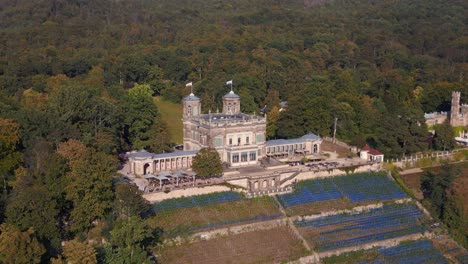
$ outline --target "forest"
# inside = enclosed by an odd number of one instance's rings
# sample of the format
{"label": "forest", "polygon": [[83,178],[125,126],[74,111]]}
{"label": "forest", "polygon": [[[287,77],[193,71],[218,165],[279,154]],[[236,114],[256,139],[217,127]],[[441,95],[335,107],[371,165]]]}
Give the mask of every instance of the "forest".
{"label": "forest", "polygon": [[[21,245],[25,258],[16,263],[63,262],[87,257],[98,263],[138,263],[155,261],[150,250],[160,235],[145,220],[146,205],[136,189],[118,182],[119,153],[142,148],[155,152],[170,151],[173,145],[167,126],[153,101],[154,95],[177,103],[190,92],[184,83],[193,82],[194,91],[202,100],[203,111],[221,109],[221,98],[229,89],[225,84],[226,80],[234,80],[234,89],[242,98],[242,112],[258,114],[266,106],[268,113],[267,138],[292,138],[311,132],[324,136],[331,136],[334,119],[338,117],[337,138],[358,146],[368,143],[391,158],[439,147],[433,144],[424,121],[424,112],[449,111],[451,91],[462,91],[462,101],[468,103],[468,36],[467,32],[468,2],[461,0],[423,0],[405,1],[383,0],[336,0],[324,1],[302,0],[151,0],[1,0],[0,5],[0,204],[0,253],[0,260],[7,263],[15,257],[8,241]],[[279,112],[279,101],[288,101],[288,111]],[[122,239],[127,236],[134,237],[133,241]]]}

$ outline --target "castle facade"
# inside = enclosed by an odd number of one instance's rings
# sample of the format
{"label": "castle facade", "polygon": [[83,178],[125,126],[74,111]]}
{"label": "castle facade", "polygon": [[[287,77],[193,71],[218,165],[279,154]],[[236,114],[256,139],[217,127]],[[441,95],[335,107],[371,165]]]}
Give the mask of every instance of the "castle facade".
{"label": "castle facade", "polygon": [[451,104],[451,112],[442,112],[426,113],[424,116],[426,120],[426,124],[429,126],[432,126],[443,123],[448,118],[451,126],[468,126],[468,104],[461,104],[461,93],[456,91],[452,93]]}
{"label": "castle facade", "polygon": [[192,93],[183,99],[183,142],[184,150],[198,150],[202,148],[212,147],[216,149],[220,155],[222,161],[228,163],[233,167],[257,164],[259,159],[264,158],[266,123],[266,117],[241,113],[240,108],[240,97],[231,90],[230,92],[223,97],[223,109],[222,113],[215,113],[201,114],[201,100]]}
{"label": "castle facade", "polygon": [[170,153],[155,154],[142,150],[128,153],[124,156],[128,159],[129,172],[135,175],[142,175],[155,174],[166,171],[190,170],[193,158],[200,149],[211,147],[216,149],[222,161],[230,167],[238,167],[259,165],[261,159],[268,157],[286,157],[292,155],[310,156],[320,153],[322,140],[319,136],[309,133],[299,138],[293,139],[278,139],[265,141],[267,120],[266,116],[260,116],[241,112],[241,98],[232,90],[223,97],[223,112],[202,114],[201,109],[201,100],[193,92],[183,98],[183,114],[182,118],[183,128],[183,151],[177,151]]}
{"label": "castle facade", "polygon": [[450,118],[450,124],[453,126],[467,126],[468,124],[468,104],[462,104],[460,103],[461,93],[459,92],[453,92],[452,95],[451,105]]}

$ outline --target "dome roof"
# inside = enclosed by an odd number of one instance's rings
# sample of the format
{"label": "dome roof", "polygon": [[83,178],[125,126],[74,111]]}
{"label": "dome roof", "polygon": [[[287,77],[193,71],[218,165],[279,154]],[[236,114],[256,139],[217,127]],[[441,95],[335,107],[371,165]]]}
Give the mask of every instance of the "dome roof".
{"label": "dome roof", "polygon": [[201,99],[199,98],[192,93],[189,93],[191,94],[183,98],[184,101],[198,101]]}
{"label": "dome roof", "polygon": [[223,96],[223,98],[240,98],[240,96],[236,94],[231,90],[230,92]]}

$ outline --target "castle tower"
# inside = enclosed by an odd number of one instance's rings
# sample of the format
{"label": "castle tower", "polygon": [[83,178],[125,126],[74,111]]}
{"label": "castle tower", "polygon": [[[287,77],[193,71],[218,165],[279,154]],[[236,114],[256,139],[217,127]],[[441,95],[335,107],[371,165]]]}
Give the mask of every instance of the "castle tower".
{"label": "castle tower", "polygon": [[193,94],[193,92],[187,96],[183,98],[183,118],[189,118],[195,116],[199,116],[201,113],[201,105],[200,98],[199,98]]}
{"label": "castle tower", "polygon": [[240,96],[236,94],[233,91],[231,87],[231,91],[227,94],[223,96],[223,113],[226,114],[232,114],[230,115],[239,114],[240,112]]}
{"label": "castle tower", "polygon": [[450,123],[452,126],[456,126],[458,125],[460,110],[460,103],[461,93],[459,92],[454,91],[452,94],[451,106],[450,119]]}

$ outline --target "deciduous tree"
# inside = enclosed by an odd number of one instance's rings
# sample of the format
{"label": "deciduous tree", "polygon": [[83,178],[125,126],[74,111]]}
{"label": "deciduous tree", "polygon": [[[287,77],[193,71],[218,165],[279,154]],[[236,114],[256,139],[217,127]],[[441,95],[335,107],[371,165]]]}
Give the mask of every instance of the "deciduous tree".
{"label": "deciduous tree", "polygon": [[37,239],[32,228],[22,233],[16,226],[9,224],[2,224],[0,227],[0,263],[15,263],[20,264],[41,263],[41,259],[45,252],[46,252],[44,247]]}
{"label": "deciduous tree", "polygon": [[454,148],[456,143],[455,140],[455,135],[453,129],[448,120],[445,120],[442,124],[435,126],[434,145],[435,149],[440,150],[450,150]]}
{"label": "deciduous tree", "polygon": [[208,177],[221,175],[223,171],[222,166],[221,160],[218,152],[213,148],[202,148],[196,155],[193,159],[192,166],[193,171],[200,177]]}
{"label": "deciduous tree", "polygon": [[115,193],[116,197],[116,208],[121,215],[129,217],[132,216],[136,216],[140,215],[145,212],[149,209],[149,204],[142,196],[143,192],[139,190],[137,186],[128,184],[121,183],[117,184]]}
{"label": "deciduous tree", "polygon": [[74,263],[93,264],[97,264],[96,251],[92,245],[74,240],[64,242],[62,255],[63,255],[67,263]]}

